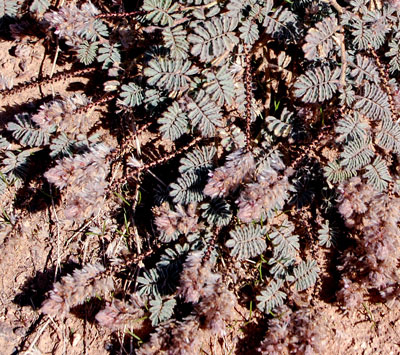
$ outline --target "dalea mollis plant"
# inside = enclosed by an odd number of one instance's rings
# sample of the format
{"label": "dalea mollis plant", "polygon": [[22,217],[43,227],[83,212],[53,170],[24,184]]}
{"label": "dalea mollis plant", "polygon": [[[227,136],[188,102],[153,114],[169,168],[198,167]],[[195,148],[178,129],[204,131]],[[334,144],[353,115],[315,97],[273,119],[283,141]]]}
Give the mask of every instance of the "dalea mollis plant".
{"label": "dalea mollis plant", "polygon": [[[342,257],[338,269],[342,272],[337,298],[348,307],[357,307],[375,290],[383,301],[399,295],[398,254],[398,202],[399,198],[400,94],[398,79],[400,68],[400,7],[397,1],[363,0],[342,1],[206,0],[145,0],[126,13],[122,2],[113,2],[116,13],[109,12],[108,2],[65,2],[61,8],[51,7],[48,1],[35,1],[28,7],[16,1],[0,0],[0,17],[17,17],[29,10],[31,18],[40,19],[40,31],[66,45],[62,49],[75,56],[76,66],[70,71],[12,87],[12,80],[1,76],[2,96],[8,97],[39,84],[43,86],[73,75],[95,77],[96,97],[77,94],[42,103],[35,112],[19,114],[6,126],[0,145],[3,154],[1,189],[22,183],[38,151],[47,154],[45,179],[65,200],[64,217],[80,226],[99,214],[105,201],[116,196],[132,218],[145,214],[146,222],[136,224],[140,243],[129,243],[101,256],[102,264],[89,264],[58,282],[41,308],[45,314],[65,316],[72,307],[94,296],[105,298],[104,308],[95,316],[100,325],[115,330],[129,328],[137,319],[148,318],[153,328],[150,340],[139,348],[137,353],[196,353],[210,337],[223,337],[228,333],[237,308],[255,304],[259,317],[271,317],[321,286],[318,281],[323,270],[314,250],[339,247]],[[308,352],[320,348],[318,343],[308,346],[296,341],[296,327],[289,322],[299,322],[303,338],[321,339],[304,312],[298,309],[285,320],[288,332],[276,341],[268,336],[257,347],[263,354],[271,350]],[[97,123],[90,120],[91,109],[108,104],[103,120],[111,124],[118,120],[118,146],[111,147],[102,142],[104,137],[91,135]],[[151,146],[140,147],[142,133],[155,136]],[[251,287],[252,300],[245,296],[244,287]],[[122,288],[125,280],[135,274],[128,287]],[[345,248],[353,238],[357,247]],[[12,28],[14,37],[24,29]]]}

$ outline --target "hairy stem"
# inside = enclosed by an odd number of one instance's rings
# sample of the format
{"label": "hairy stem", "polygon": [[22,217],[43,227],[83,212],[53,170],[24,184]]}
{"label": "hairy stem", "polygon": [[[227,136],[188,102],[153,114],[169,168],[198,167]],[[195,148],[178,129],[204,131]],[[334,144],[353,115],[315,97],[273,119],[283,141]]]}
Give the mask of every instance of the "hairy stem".
{"label": "hairy stem", "polygon": [[114,99],[117,95],[118,94],[110,94],[103,97],[102,98],[92,102],[89,104],[85,106],[83,106],[77,109],[74,113],[76,114],[80,114],[86,112],[95,107],[101,105],[110,101]]}
{"label": "hairy stem", "polygon": [[142,15],[146,14],[146,11],[133,11],[131,12],[113,13],[107,13],[96,15],[95,18],[119,18],[130,17],[135,16]]}
{"label": "hairy stem", "polygon": [[0,91],[0,96],[6,97],[12,95],[21,93],[25,90],[33,88],[42,85],[46,85],[52,83],[70,78],[76,76],[80,76],[92,72],[96,70],[96,68],[92,67],[90,68],[86,68],[79,70],[70,70],[59,72],[52,76],[47,76],[41,79],[32,79],[32,81],[19,84],[15,86],[11,89]]}
{"label": "hairy stem", "polygon": [[252,97],[252,89],[251,66],[251,61],[250,63],[251,56],[248,51],[246,48],[245,63],[245,80],[246,102],[246,112],[245,116],[246,122],[246,148],[248,152],[250,150],[251,138],[251,122],[252,114],[251,109],[252,109],[251,105]]}

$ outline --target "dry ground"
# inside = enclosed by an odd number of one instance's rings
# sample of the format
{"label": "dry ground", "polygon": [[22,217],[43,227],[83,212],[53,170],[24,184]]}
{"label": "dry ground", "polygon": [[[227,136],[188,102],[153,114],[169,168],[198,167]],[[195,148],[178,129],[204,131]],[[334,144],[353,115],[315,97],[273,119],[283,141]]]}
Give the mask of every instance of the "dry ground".
{"label": "dry ground", "polygon": [[[129,341],[124,341],[124,334],[112,334],[96,325],[93,316],[95,308],[101,306],[100,301],[84,305],[66,320],[62,321],[48,318],[40,313],[39,308],[55,279],[60,275],[71,271],[75,267],[95,260],[102,252],[104,237],[89,236],[62,221],[59,217],[62,206],[58,203],[52,205],[33,179],[14,196],[15,191],[11,191],[1,198],[1,207],[18,222],[13,226],[2,221],[0,227],[0,354],[101,354],[114,353],[118,350],[129,353]],[[365,308],[349,313],[339,308],[332,299],[321,300],[320,295],[326,293],[321,282],[314,291],[310,304],[317,323],[326,333],[324,354],[400,354],[400,304],[397,300],[391,304],[365,304]],[[14,79],[14,83],[24,82],[41,73],[48,74],[52,68],[54,53],[47,54],[41,41],[18,43],[3,40],[0,44],[0,73]],[[1,128],[18,112],[23,110],[24,106],[54,92],[64,94],[84,89],[87,78],[74,78],[40,90],[36,88],[1,102],[0,121]],[[245,327],[238,316],[238,326],[232,328],[231,338],[237,337],[242,339],[232,353],[255,353],[247,349],[252,348],[262,332],[259,328],[252,338],[251,327]],[[220,342],[204,346],[208,353],[228,353],[226,344]],[[319,259],[322,271],[328,257],[321,252]],[[68,68],[69,64],[57,64],[56,71]],[[96,111],[93,115],[95,121],[102,112]],[[113,142],[113,138],[105,136],[106,140]],[[16,57],[15,52],[20,53],[20,58]],[[248,340],[248,346],[242,344]]]}

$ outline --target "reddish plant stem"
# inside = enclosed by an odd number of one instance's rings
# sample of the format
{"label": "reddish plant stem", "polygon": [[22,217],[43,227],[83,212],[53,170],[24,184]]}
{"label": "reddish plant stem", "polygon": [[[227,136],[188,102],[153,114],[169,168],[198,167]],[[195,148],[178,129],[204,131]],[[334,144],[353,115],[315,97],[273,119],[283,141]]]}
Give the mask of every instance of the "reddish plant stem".
{"label": "reddish plant stem", "polygon": [[179,155],[180,154],[187,151],[188,150],[195,145],[201,140],[204,138],[200,136],[199,136],[196,138],[191,142],[187,145],[179,149],[174,152],[159,159],[150,163],[144,165],[137,169],[135,170],[138,172],[146,171],[158,165],[159,165],[163,164]]}
{"label": "reddish plant stem", "polygon": [[134,132],[134,137],[141,135],[142,133],[152,125],[152,122],[148,122],[142,126]]}
{"label": "reddish plant stem", "polygon": [[219,227],[217,227],[213,234],[213,236],[209,243],[206,251],[202,259],[202,263],[203,265],[210,259],[212,250],[214,249],[215,245],[216,242],[221,228]]}
{"label": "reddish plant stem", "polygon": [[[196,138],[191,142],[187,145],[179,149],[172,153],[154,161],[146,164],[138,168],[131,170],[130,174],[127,175],[129,176],[124,176],[117,180],[115,182],[116,185],[119,185],[128,178],[134,176],[135,174],[139,180],[139,178],[141,174],[142,173],[158,165],[159,165],[163,164],[179,155],[184,152],[185,152],[195,145],[201,140],[204,138],[200,136]],[[124,152],[123,154],[119,154],[119,157],[123,157]],[[116,158],[119,159],[121,158]]]}
{"label": "reddish plant stem", "polygon": [[118,153],[118,159],[125,157],[125,155],[129,153],[129,152],[132,148],[132,145],[134,141],[134,139],[141,134],[147,129],[149,128],[152,123],[153,122],[148,122],[142,126],[134,132],[128,136],[125,140],[121,145],[120,153]]}
{"label": "reddish plant stem", "polygon": [[117,95],[118,94],[109,94],[111,95],[107,95],[98,100],[94,101],[89,104],[85,106],[83,106],[74,111],[75,114],[81,114],[88,111],[93,107],[101,105],[114,99]]}
{"label": "reddish plant stem", "polygon": [[57,73],[51,77],[47,76],[41,79],[32,79],[32,81],[19,84],[12,88],[7,90],[0,91],[0,96],[8,96],[20,93],[28,89],[36,87],[42,85],[46,85],[52,83],[70,78],[76,76],[80,76],[92,72],[96,70],[96,68],[92,67],[91,68],[87,68],[79,70],[70,70]]}
{"label": "reddish plant stem", "polygon": [[134,11],[130,12],[114,13],[107,13],[96,15],[95,18],[121,18],[134,16],[143,15],[147,13],[146,11]]}
{"label": "reddish plant stem", "polygon": [[252,97],[252,88],[251,65],[251,61],[250,63],[251,56],[246,48],[245,61],[245,80],[246,102],[246,112],[245,116],[246,122],[246,150],[249,151],[251,142],[251,122],[252,114],[251,109],[252,109],[251,105]]}
{"label": "reddish plant stem", "polygon": [[289,169],[294,170],[298,167],[298,166],[306,156],[317,158],[318,158],[316,154],[318,151],[327,145],[327,144],[328,143],[322,144],[321,143],[325,137],[330,133],[326,130],[328,130],[332,127],[326,125],[318,135],[297,157],[292,163],[289,167]]}
{"label": "reddish plant stem", "polygon": [[123,267],[128,267],[132,265],[135,265],[142,261],[147,257],[153,254],[160,246],[161,245],[155,245],[155,248],[151,248],[147,251],[141,254],[137,255],[127,255],[124,259],[124,263],[122,264],[118,264],[113,267],[119,270]]}
{"label": "reddish plant stem", "polygon": [[[142,133],[145,130],[152,124],[152,122],[148,122],[135,131],[134,133],[129,135],[120,146],[121,147],[112,154],[112,159],[113,163],[120,161],[125,158],[128,153],[132,150],[132,143],[136,137]],[[114,181],[113,186],[117,186],[121,184],[125,179],[124,175],[123,177],[119,178]]]}

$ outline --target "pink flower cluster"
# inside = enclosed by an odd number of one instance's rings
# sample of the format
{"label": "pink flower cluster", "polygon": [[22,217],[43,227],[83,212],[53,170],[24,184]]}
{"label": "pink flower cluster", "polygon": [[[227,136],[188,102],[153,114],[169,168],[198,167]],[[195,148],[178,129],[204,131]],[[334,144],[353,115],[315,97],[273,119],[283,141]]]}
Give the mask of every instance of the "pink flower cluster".
{"label": "pink flower cluster", "polygon": [[123,300],[113,299],[111,303],[108,302],[105,308],[98,313],[95,318],[99,323],[100,325],[108,328],[115,331],[115,330],[122,329],[126,326],[133,322],[144,315],[144,311],[143,310],[144,304],[139,295],[135,293],[132,294],[129,302],[121,301]]}
{"label": "pink flower cluster", "polygon": [[44,15],[45,20],[49,22],[51,26],[56,29],[55,33],[61,37],[67,40],[69,45],[76,45],[83,41],[82,35],[88,36],[95,33],[94,28],[94,24],[96,20],[95,16],[101,12],[91,3],[89,2],[83,4],[80,9],[75,4],[68,4],[62,7],[57,11],[53,11],[49,12]]}
{"label": "pink flower cluster", "polygon": [[187,303],[198,303],[201,298],[208,295],[213,290],[214,286],[219,279],[219,276],[211,271],[211,261],[202,262],[203,253],[200,251],[195,251],[188,256],[184,264],[180,280],[180,285],[178,288],[178,294],[182,296]]}
{"label": "pink flower cluster", "polygon": [[255,162],[251,152],[243,152],[242,150],[238,150],[228,155],[225,165],[217,169],[209,174],[210,178],[204,189],[204,194],[205,194],[213,198],[224,196],[225,198],[229,193],[233,191],[253,173],[255,169]]}
{"label": "pink flower cluster", "polygon": [[57,165],[45,173],[44,175],[49,182],[61,189],[68,187],[66,190],[66,207],[64,211],[65,217],[70,220],[81,220],[89,217],[96,213],[102,206],[102,201],[106,188],[108,185],[106,179],[108,171],[106,161],[106,157],[110,150],[105,146],[99,145],[90,149],[90,152],[82,155],[78,155],[71,158],[67,157],[57,161]]}
{"label": "pink flower cluster", "polygon": [[184,234],[186,234],[197,231],[199,227],[198,222],[198,217],[196,213],[197,204],[191,203],[188,205],[186,211],[183,205],[177,205],[176,211],[171,210],[169,205],[166,201],[159,207],[155,207],[153,210],[156,216],[155,221],[157,228],[160,232],[164,232],[168,236],[170,236],[177,232]]}
{"label": "pink flower cluster", "polygon": [[294,312],[286,306],[283,306],[275,312],[280,316],[272,318],[268,322],[268,331],[266,336],[257,350],[262,354],[268,355],[291,354],[322,354],[326,348],[327,343],[326,328],[317,325],[311,317],[308,309],[300,309]]}
{"label": "pink flower cluster", "polygon": [[290,185],[286,176],[279,176],[277,172],[271,168],[264,170],[257,178],[258,181],[254,183],[248,184],[236,202],[238,205],[238,218],[244,222],[249,223],[253,221],[258,221],[267,217],[276,209],[278,210],[282,208],[288,196],[287,192],[288,192]]}
{"label": "pink flower cluster", "polygon": [[226,326],[233,318],[237,304],[237,300],[234,294],[227,289],[226,285],[222,282],[222,278],[219,274],[212,272],[212,263],[208,260],[203,263],[202,259],[204,254],[200,251],[194,251],[187,258],[183,266],[178,294],[184,298],[185,302],[190,302],[195,305],[193,313],[181,321],[171,321],[158,327],[157,331],[152,334],[149,342],[143,345],[137,352],[138,355],[159,354],[159,353],[172,354],[197,354],[200,350],[203,343],[208,342],[214,336],[219,337],[225,335],[226,330]]}
{"label": "pink flower cluster", "polygon": [[[377,289],[380,293],[381,297],[385,299],[394,297],[399,291],[400,275],[398,271],[398,264],[400,260],[400,242],[398,238],[400,234],[400,198],[379,192],[363,182],[358,176],[340,186],[339,210],[345,220],[346,225],[360,235],[355,255],[350,252],[344,259],[344,264],[341,268],[346,271],[348,280],[361,282],[369,289]],[[349,281],[343,285],[344,289],[353,289]],[[346,292],[343,290],[338,296],[345,296]]]}
{"label": "pink flower cluster", "polygon": [[80,270],[75,270],[72,275],[68,275],[63,277],[60,282],[55,283],[52,291],[50,291],[50,298],[45,301],[42,306],[41,311],[46,314],[53,316],[65,316],[69,311],[71,307],[81,304],[86,301],[86,298],[93,297],[97,294],[103,294],[112,290],[114,286],[113,283],[112,278],[105,275],[105,269],[101,264],[97,263],[95,264],[88,264]]}
{"label": "pink flower cluster", "polygon": [[87,112],[77,113],[77,111],[80,107],[87,106],[90,102],[85,95],[76,94],[61,101],[57,99],[45,104],[41,105],[39,112],[32,116],[32,120],[44,130],[49,130],[58,125],[59,131],[70,131],[69,127],[73,121],[74,130],[82,131],[82,127],[87,121]]}
{"label": "pink flower cluster", "polygon": [[203,252],[197,251],[190,254],[187,258],[183,266],[178,293],[183,296],[186,302],[190,302],[196,304],[195,311],[197,315],[202,321],[203,328],[210,330],[215,335],[222,336],[225,334],[226,324],[232,317],[237,300],[233,293],[226,288],[222,281],[221,275],[212,272],[212,262],[209,260],[202,262]]}

